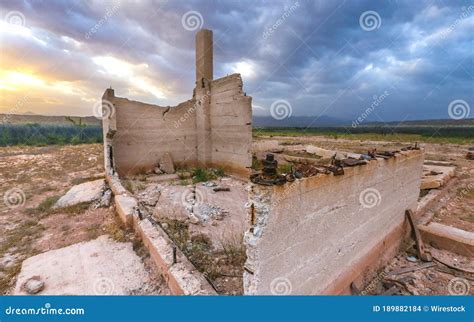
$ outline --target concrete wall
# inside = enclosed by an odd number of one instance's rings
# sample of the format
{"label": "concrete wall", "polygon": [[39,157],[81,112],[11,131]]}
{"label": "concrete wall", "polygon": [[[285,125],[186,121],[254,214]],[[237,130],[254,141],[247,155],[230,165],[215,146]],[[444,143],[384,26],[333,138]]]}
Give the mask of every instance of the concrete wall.
{"label": "concrete wall", "polygon": [[389,248],[390,257],[395,254],[395,244],[400,242],[403,236],[404,213],[406,209],[415,209],[419,192],[423,161],[423,151],[405,151],[388,160],[381,159],[372,161],[365,165],[345,169],[345,174],[341,176],[327,175],[323,174],[299,180],[280,186],[270,186],[252,185],[249,196],[250,202],[249,220],[253,227],[245,235],[248,258],[244,275],[245,294],[336,294],[348,289],[351,282],[375,270],[373,265],[383,265],[378,259],[383,257]]}
{"label": "concrete wall", "polygon": [[210,117],[212,144],[212,164],[223,167],[231,172],[237,173],[243,175],[248,175],[251,164],[252,124],[252,109],[251,104],[252,98],[245,95],[242,88],[243,84],[239,73],[211,81]]}
{"label": "concrete wall", "polygon": [[176,163],[181,164],[195,164],[197,159],[196,152],[196,113],[193,100],[190,100],[173,107],[165,107],[133,101],[123,98],[107,95],[107,101],[112,103],[114,108],[114,115],[104,121],[104,131],[110,130],[109,124],[114,124],[115,130],[112,136],[105,133],[106,140],[105,144],[111,146],[113,150],[113,165],[115,170],[121,176],[130,175],[145,170],[153,169],[165,152],[169,152]]}
{"label": "concrete wall", "polygon": [[252,136],[251,131],[251,97],[245,96],[242,90],[242,79],[238,73],[210,82],[203,79],[195,90],[194,98],[173,107],[165,107],[138,102],[115,96],[113,90],[109,89],[103,94],[104,114],[110,114],[103,121],[105,144],[105,156],[109,154],[107,147],[111,147],[113,152],[113,167],[120,176],[125,176],[154,168],[164,153],[169,152],[175,163],[183,165],[193,165],[223,167],[226,171],[239,175],[248,175],[251,164],[251,156],[250,152]]}

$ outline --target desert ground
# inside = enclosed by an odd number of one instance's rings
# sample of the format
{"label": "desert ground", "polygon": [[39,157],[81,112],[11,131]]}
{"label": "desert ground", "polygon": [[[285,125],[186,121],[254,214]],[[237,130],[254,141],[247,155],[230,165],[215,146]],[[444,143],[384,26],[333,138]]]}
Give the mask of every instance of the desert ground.
{"label": "desert ground", "polygon": [[[101,144],[83,144],[34,147],[17,146],[0,148],[0,195],[4,197],[0,205],[0,294],[8,294],[12,292],[24,260],[32,256],[52,250],[95,239],[103,235],[109,235],[114,241],[132,243],[133,249],[143,263],[146,273],[142,286],[133,291],[133,294],[169,294],[170,292],[158,270],[151,262],[149,256],[132,232],[124,228],[116,215],[113,203],[106,207],[97,208],[87,203],[59,209],[53,209],[54,202],[74,185],[103,178],[103,148]],[[425,215],[435,221],[474,233],[474,161],[466,159],[466,153],[470,146],[459,144],[421,143],[428,160],[448,162],[456,166],[455,175],[446,185],[440,188],[441,192],[427,210]],[[433,266],[399,275],[392,280],[392,285],[399,285],[394,294],[448,294],[447,283],[457,276],[473,283],[473,274],[463,272],[437,263]],[[324,148],[363,153],[372,148],[395,149],[406,146],[409,142],[377,141],[338,139],[322,136],[292,137],[258,137],[258,140],[275,140],[286,145],[310,143]],[[406,251],[402,251],[389,265],[390,270],[403,269],[413,264],[413,257],[408,246]],[[387,292],[387,278],[379,278],[371,283],[367,293],[376,294]],[[467,259],[453,253],[446,252],[448,257],[462,262]]]}

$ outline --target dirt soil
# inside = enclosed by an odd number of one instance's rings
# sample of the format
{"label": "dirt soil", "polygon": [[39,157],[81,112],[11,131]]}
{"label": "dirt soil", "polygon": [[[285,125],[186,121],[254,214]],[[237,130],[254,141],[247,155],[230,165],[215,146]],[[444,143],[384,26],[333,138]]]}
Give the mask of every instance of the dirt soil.
{"label": "dirt soil", "polygon": [[153,282],[140,294],[168,294],[169,292],[162,279],[151,264],[141,245],[130,232],[124,230],[116,215],[113,207],[94,209],[87,204],[56,210],[51,209],[55,201],[74,185],[87,181],[103,178],[103,148],[101,144],[79,145],[36,147],[0,147],[0,220],[0,294],[7,294],[14,285],[23,260],[39,253],[68,246],[80,242],[94,239],[103,234],[109,234],[118,241],[133,241],[136,250],[141,256]]}

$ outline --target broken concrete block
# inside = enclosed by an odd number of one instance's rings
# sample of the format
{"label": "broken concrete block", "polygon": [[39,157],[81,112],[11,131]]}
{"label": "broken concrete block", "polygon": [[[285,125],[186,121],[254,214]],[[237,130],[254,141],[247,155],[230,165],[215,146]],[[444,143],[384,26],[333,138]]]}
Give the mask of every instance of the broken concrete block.
{"label": "broken concrete block", "polygon": [[417,225],[420,231],[424,242],[430,244],[436,248],[443,249],[457,253],[464,256],[471,256],[474,252],[474,233],[450,226],[434,222],[432,222],[427,225]]}
{"label": "broken concrete block", "polygon": [[63,196],[57,201],[53,208],[61,208],[75,205],[81,203],[89,203],[100,199],[105,189],[105,180],[103,179],[87,182],[74,186]]}
{"label": "broken concrete block", "polygon": [[[66,247],[46,252],[26,259],[22,265],[13,294],[19,295],[28,293],[21,287],[33,276],[40,276],[45,288],[39,293],[42,295],[128,295],[145,286],[148,280],[148,276],[142,262],[133,250],[132,243],[119,243],[105,235],[91,241],[83,242]],[[41,283],[36,282],[31,286],[36,286],[31,290],[37,290]]]}
{"label": "broken concrete block", "polygon": [[137,200],[133,197],[123,194],[125,195],[117,195],[115,196],[115,200],[116,210],[119,216],[126,225],[130,225],[131,226],[133,222],[133,216],[134,210],[138,205]]}
{"label": "broken concrete block", "polygon": [[170,153],[165,153],[160,160],[160,170],[167,174],[171,174],[175,173],[175,169],[172,157],[171,157]]}
{"label": "broken concrete block", "polygon": [[434,189],[438,188],[442,186],[454,175],[455,167],[440,166],[428,165],[424,164],[423,167],[423,174],[421,184],[421,190],[428,189]]}

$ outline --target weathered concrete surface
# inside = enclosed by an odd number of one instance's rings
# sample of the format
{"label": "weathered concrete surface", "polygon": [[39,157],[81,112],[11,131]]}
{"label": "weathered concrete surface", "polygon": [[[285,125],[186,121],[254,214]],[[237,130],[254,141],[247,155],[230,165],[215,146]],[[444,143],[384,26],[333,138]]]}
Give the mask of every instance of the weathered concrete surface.
{"label": "weathered concrete surface", "polygon": [[426,163],[423,167],[423,175],[421,183],[421,189],[434,189],[438,188],[442,186],[454,175],[455,167],[450,166],[446,166],[426,165]]}
{"label": "weathered concrete surface", "polygon": [[[247,257],[246,267],[248,271],[244,273],[244,286],[246,294],[336,294],[344,291],[350,282],[363,277],[367,271],[374,270],[369,257],[379,258],[386,255],[385,251],[395,256],[396,247],[388,248],[384,246],[386,241],[391,241],[390,246],[401,242],[406,209],[415,209],[419,192],[423,160],[423,151],[408,151],[399,153],[393,158],[386,160],[379,159],[362,166],[346,168],[344,176],[322,175],[306,178],[280,186],[269,187],[253,185],[249,195],[251,206],[248,217],[253,227],[246,233]],[[373,249],[378,249],[381,253],[374,254]],[[337,289],[332,285],[339,285]]]}
{"label": "weathered concrete surface", "polygon": [[199,82],[203,78],[209,80],[213,80],[213,32],[210,30],[202,29],[196,33],[196,81]]}
{"label": "weathered concrete surface", "polygon": [[424,242],[431,245],[436,248],[443,249],[460,254],[460,255],[472,257],[474,256],[474,233],[453,227],[433,222],[426,225],[417,225],[420,231]]}
{"label": "weathered concrete surface", "polygon": [[103,179],[87,182],[74,186],[64,195],[56,202],[53,208],[59,208],[76,205],[77,204],[87,202],[91,202],[100,199],[105,189],[105,180]]}
{"label": "weathered concrete surface", "polygon": [[46,252],[29,258],[24,261],[13,294],[17,295],[26,294],[23,286],[26,281],[36,276],[39,280],[44,282],[44,288],[37,294],[42,295],[128,295],[144,286],[148,277],[142,262],[133,250],[131,243],[118,243],[104,235],[94,240],[76,244],[63,248]]}
{"label": "weathered concrete surface", "polygon": [[127,226],[131,226],[133,223],[133,216],[134,210],[137,206],[138,204],[136,199],[135,198],[125,194],[121,194],[123,195],[115,195],[115,202],[116,210],[118,214],[121,219]]}

